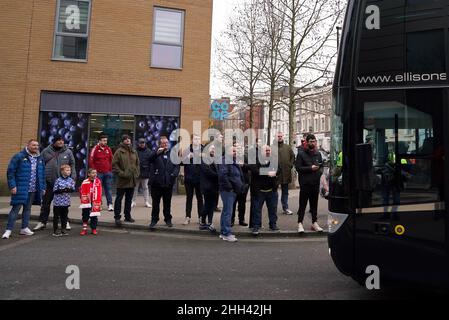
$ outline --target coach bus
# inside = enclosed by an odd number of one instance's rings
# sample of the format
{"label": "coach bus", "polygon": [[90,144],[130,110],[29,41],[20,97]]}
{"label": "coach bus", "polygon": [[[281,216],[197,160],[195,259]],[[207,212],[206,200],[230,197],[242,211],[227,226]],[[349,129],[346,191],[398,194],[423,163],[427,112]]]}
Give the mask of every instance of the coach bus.
{"label": "coach bus", "polygon": [[418,284],[447,287],[449,283],[449,254],[447,201],[449,201],[449,164],[446,154],[449,150],[449,84],[447,76],[449,63],[449,0],[349,0],[341,39],[333,93],[333,117],[329,209],[329,252],[339,271],[364,285],[374,266],[379,268],[380,281]]}

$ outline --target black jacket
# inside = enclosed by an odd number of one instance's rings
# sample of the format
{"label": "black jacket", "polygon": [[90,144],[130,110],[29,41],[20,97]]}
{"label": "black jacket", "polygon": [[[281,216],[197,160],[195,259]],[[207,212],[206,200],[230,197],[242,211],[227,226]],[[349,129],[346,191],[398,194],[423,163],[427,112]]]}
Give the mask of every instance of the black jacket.
{"label": "black jacket", "polygon": [[[278,188],[278,177],[280,173],[280,169],[278,165],[278,167],[271,166],[270,162],[264,163],[266,164],[261,164],[260,161],[257,161],[257,164],[249,166],[251,173],[252,191],[257,193],[263,190],[267,190],[271,189],[275,192]],[[276,171],[277,173],[276,177],[270,177],[267,175],[260,175],[260,168],[268,168],[272,171]]]}
{"label": "black jacket", "polygon": [[218,166],[219,172],[218,170],[219,182],[219,188],[220,192],[222,191],[229,192],[233,192],[239,194],[246,192],[245,185],[244,174],[240,165],[235,163],[231,164],[225,164],[226,158],[227,157],[223,157],[222,164]]}
{"label": "black jacket", "polygon": [[176,179],[179,174],[179,166],[172,163],[170,159],[170,152],[163,153],[158,156],[157,151],[152,151],[148,161],[152,164],[150,171],[150,179],[149,184],[153,187],[171,188],[174,186]]}
{"label": "black jacket", "polygon": [[203,194],[208,193],[218,193],[219,191],[218,176],[218,167],[219,166],[214,163],[210,164],[210,165],[203,163],[200,168],[201,168],[200,173],[200,187],[201,191]]}
{"label": "black jacket", "polygon": [[[187,159],[189,153],[194,153],[193,149],[193,145],[190,145],[190,147],[189,151],[185,154],[183,159],[184,171],[185,182],[196,184],[196,183],[200,183],[200,178],[201,164],[193,164],[194,159],[193,158],[189,160],[188,157]],[[204,148],[201,144],[200,150],[202,150],[198,152],[199,159],[201,159],[201,152],[202,152]]]}
{"label": "black jacket", "polygon": [[[298,173],[298,177],[300,186],[304,186],[306,185],[311,186],[315,186],[319,187],[320,183],[321,176],[323,172],[322,166],[323,162],[321,154],[319,151],[315,150],[311,152],[311,151],[303,149],[299,149],[298,152],[295,165]],[[320,166],[320,170],[314,171],[312,170],[312,165]]]}
{"label": "black jacket", "polygon": [[144,149],[138,148],[135,150],[137,151],[140,163],[140,174],[139,178],[142,179],[148,179],[150,176],[150,172],[151,166],[150,162],[151,150],[145,147]]}

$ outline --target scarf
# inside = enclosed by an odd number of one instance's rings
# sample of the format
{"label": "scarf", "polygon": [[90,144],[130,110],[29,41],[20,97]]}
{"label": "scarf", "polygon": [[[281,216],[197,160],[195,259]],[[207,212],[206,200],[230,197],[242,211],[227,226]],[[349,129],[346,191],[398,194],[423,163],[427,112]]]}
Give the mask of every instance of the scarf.
{"label": "scarf", "polygon": [[102,185],[100,179],[96,178],[93,182],[89,179],[84,180],[80,188],[81,205],[80,206],[81,209],[91,208],[90,217],[96,217],[100,216],[102,197]]}

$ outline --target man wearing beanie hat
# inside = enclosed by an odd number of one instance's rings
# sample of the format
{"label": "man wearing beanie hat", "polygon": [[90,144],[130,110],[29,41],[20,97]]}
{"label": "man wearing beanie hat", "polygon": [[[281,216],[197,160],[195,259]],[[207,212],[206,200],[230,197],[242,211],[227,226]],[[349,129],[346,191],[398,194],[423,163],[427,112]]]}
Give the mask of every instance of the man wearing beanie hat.
{"label": "man wearing beanie hat", "polygon": [[121,139],[121,143],[119,147],[116,151],[113,158],[112,165],[113,172],[117,177],[117,189],[114,207],[114,215],[116,226],[121,228],[121,210],[123,197],[125,196],[125,206],[124,210],[125,222],[134,222],[131,216],[131,211],[132,199],[134,192],[140,173],[140,165],[138,155],[131,145],[131,138],[127,135],[123,135]]}
{"label": "man wearing beanie hat", "polygon": [[[71,178],[76,181],[76,176],[75,159],[73,153],[65,144],[64,138],[59,135],[55,135],[49,146],[42,151],[41,155],[45,165],[46,191],[43,199],[38,225],[32,230],[36,231],[45,229],[49,217],[51,204],[54,196],[53,190],[55,182],[60,176],[60,169],[62,165],[69,165],[71,168]],[[67,222],[67,230],[70,230],[70,226]]]}
{"label": "man wearing beanie hat", "polygon": [[146,208],[151,208],[149,192],[150,163],[150,159],[151,153],[150,149],[147,147],[146,141],[143,137],[138,140],[137,151],[138,155],[140,164],[140,175],[135,189],[132,203],[132,207],[136,206],[136,202],[138,194],[139,187],[143,188],[142,189]]}

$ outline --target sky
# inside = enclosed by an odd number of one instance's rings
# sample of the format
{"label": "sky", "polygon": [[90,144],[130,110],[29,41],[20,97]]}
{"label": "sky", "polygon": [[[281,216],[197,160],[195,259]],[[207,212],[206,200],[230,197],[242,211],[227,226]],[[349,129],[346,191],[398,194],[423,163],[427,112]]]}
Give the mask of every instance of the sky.
{"label": "sky", "polygon": [[242,2],[242,0],[214,0],[213,13],[212,41],[212,54],[211,73],[211,77],[210,94],[212,98],[220,98],[227,91],[226,86],[218,77],[214,69],[214,61],[215,57],[216,41],[220,35],[220,33],[226,29],[227,22],[229,18],[232,14],[232,10],[235,5]]}

